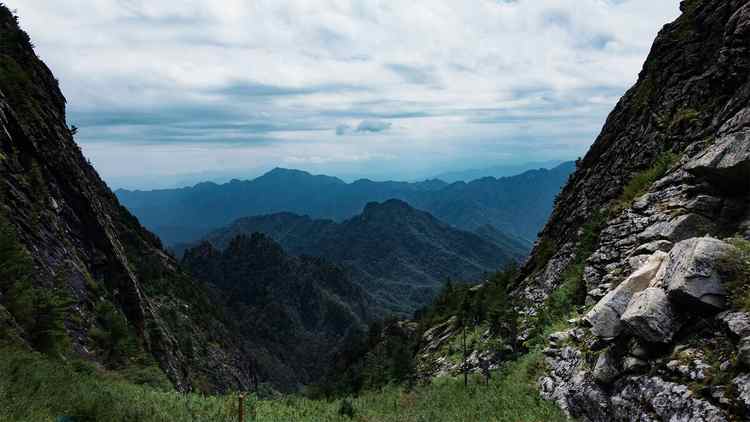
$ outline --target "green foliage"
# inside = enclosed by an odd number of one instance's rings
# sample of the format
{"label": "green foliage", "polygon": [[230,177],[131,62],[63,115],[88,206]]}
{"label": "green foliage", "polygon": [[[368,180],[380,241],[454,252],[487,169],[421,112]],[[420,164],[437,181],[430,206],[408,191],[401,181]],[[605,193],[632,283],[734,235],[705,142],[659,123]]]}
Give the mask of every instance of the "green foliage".
{"label": "green foliage", "polygon": [[71,303],[68,295],[64,290],[57,288],[38,288],[32,285],[31,277],[33,268],[31,258],[16,238],[14,230],[4,219],[0,218],[0,290],[3,298],[0,302],[24,331],[25,336],[30,344],[38,350],[54,355],[63,354],[69,349],[69,343],[64,324],[66,314]]}
{"label": "green foliage", "polygon": [[54,421],[57,416],[71,416],[76,422],[83,421],[177,421],[228,421],[235,410],[226,397],[205,397],[161,391],[149,387],[137,386],[121,379],[116,373],[100,372],[81,364],[69,365],[57,360],[47,359],[36,353],[4,347],[0,352],[3,357],[0,361],[0,421]]}
{"label": "green foliage", "polygon": [[529,345],[537,345],[544,341],[544,335],[550,328],[569,317],[577,311],[577,307],[581,306],[585,303],[586,293],[586,287],[583,275],[586,261],[596,249],[600,233],[606,221],[606,214],[602,212],[596,212],[582,227],[582,231],[575,254],[575,258],[562,273],[562,281],[560,286],[550,294],[542,307],[538,312],[534,324],[534,334],[530,340]]}
{"label": "green foliage", "polygon": [[415,317],[423,328],[429,328],[447,320],[453,316],[458,316],[460,320],[465,320],[468,325],[478,325],[484,323],[489,323],[493,333],[508,338],[514,338],[517,327],[516,317],[509,292],[519,272],[518,265],[513,262],[508,264],[506,268],[489,276],[487,282],[478,288],[468,284],[447,282],[431,304],[416,313]]}
{"label": "green foliage", "polygon": [[536,253],[532,256],[533,262],[533,267],[535,271],[543,269],[547,264],[550,258],[554,255],[555,249],[555,244],[549,239],[543,238],[537,248]]}
{"label": "green foliage", "polygon": [[697,110],[690,108],[681,108],[676,111],[673,116],[669,126],[669,131],[672,132],[685,126],[688,125],[697,120],[700,114]]}
{"label": "green foliage", "polygon": [[29,280],[32,270],[32,262],[31,258],[25,250],[21,247],[16,238],[14,230],[5,220],[0,217],[0,289],[7,289],[17,282],[23,282]]}
{"label": "green foliage", "polygon": [[350,400],[346,399],[342,400],[339,408],[338,413],[340,416],[344,416],[350,418],[350,419],[354,417],[355,413],[354,407],[353,406]]}
{"label": "green foliage", "polygon": [[725,258],[724,266],[730,274],[730,278],[725,284],[730,294],[730,299],[733,306],[737,309],[746,312],[750,312],[750,241],[740,238],[729,239],[729,243],[736,247],[736,252]]}
{"label": "green foliage", "polygon": [[89,335],[95,342],[98,348],[103,351],[109,364],[117,367],[121,367],[128,364],[128,359],[135,356],[139,351],[138,343],[124,315],[108,301],[102,301],[97,304],[95,310],[98,325],[90,330]]}
{"label": "green foliage", "polygon": [[641,80],[635,88],[636,90],[633,96],[634,102],[638,110],[646,110],[649,102],[654,94],[656,90],[656,84],[651,78],[647,77],[645,79]]}
{"label": "green foliage", "polygon": [[[227,422],[237,420],[237,398],[233,395],[210,397],[159,390],[126,382],[114,374],[53,361],[37,354],[4,347],[0,352],[3,358],[0,362],[0,421],[51,421],[60,416],[70,416],[76,421],[141,422],[196,421]],[[564,417],[554,404],[540,399],[534,383],[543,367],[541,353],[535,352],[509,364],[497,374],[488,385],[473,380],[466,389],[461,380],[446,378],[429,385],[407,389],[393,385],[346,400],[350,406],[340,401],[314,400],[293,396],[272,400],[258,400],[252,397],[246,401],[246,420],[261,422],[303,421],[338,422],[349,421],[352,414],[356,420],[387,422],[407,422],[430,421],[439,422],[504,421],[565,421]]]}
{"label": "green foliage", "polygon": [[625,186],[620,196],[613,204],[610,208],[610,215],[614,216],[631,206],[636,199],[645,193],[650,186],[656,181],[665,175],[670,168],[677,162],[679,156],[671,152],[665,152],[656,159],[651,167],[633,176]]}

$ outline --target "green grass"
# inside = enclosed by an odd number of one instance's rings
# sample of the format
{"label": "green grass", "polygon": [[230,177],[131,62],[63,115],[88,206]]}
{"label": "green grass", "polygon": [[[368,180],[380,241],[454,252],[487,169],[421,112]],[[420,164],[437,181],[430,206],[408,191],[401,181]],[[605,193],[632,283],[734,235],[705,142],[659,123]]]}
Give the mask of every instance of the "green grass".
{"label": "green grass", "polygon": [[[188,421],[236,421],[236,399],[234,395],[212,397],[161,390],[128,382],[116,373],[97,370],[88,365],[65,364],[36,353],[5,346],[0,351],[0,421],[54,421],[57,416],[72,416],[77,421],[141,421],[145,422]],[[534,383],[543,369],[541,352],[531,352],[498,372],[488,386],[475,377],[465,389],[462,379],[442,378],[429,385],[416,387],[410,391],[398,386],[389,386],[379,391],[365,393],[349,400],[354,410],[354,419],[338,414],[342,401],[312,400],[295,396],[271,400],[248,399],[246,413],[248,421],[278,422],[309,421],[437,422],[486,421],[565,421],[564,417],[555,405],[540,398]]]}
{"label": "green grass", "polygon": [[651,167],[633,176],[624,187],[620,197],[616,199],[610,209],[610,216],[614,216],[631,206],[636,199],[645,193],[652,184],[665,175],[672,166],[678,160],[679,156],[671,152],[667,152],[662,154],[656,159]]}
{"label": "green grass", "polygon": [[750,241],[738,237],[730,239],[727,241],[738,249],[736,252],[725,258],[724,267],[730,271],[730,278],[725,284],[730,294],[730,300],[734,308],[746,312],[750,312]]}

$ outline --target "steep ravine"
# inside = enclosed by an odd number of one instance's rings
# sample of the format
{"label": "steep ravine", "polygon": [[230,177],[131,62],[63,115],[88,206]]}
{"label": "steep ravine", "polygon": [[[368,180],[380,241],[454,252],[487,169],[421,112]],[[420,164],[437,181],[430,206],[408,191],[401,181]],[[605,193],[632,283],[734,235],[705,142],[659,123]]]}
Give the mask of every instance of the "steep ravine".
{"label": "steep ravine", "polygon": [[[542,396],[554,400],[575,419],[594,421],[725,421],[750,419],[750,316],[746,300],[750,228],[750,2],[744,0],[694,0],[681,2],[682,15],[659,33],[638,80],[612,111],[601,133],[559,197],[551,217],[526,264],[515,297],[524,321],[521,340],[528,339],[536,315],[552,292],[558,289],[574,260],[582,260],[586,299],[580,306],[580,316],[569,321],[569,329],[551,335],[545,352],[548,371],[539,381]],[[595,251],[589,256],[575,256],[593,221],[597,221]]]}

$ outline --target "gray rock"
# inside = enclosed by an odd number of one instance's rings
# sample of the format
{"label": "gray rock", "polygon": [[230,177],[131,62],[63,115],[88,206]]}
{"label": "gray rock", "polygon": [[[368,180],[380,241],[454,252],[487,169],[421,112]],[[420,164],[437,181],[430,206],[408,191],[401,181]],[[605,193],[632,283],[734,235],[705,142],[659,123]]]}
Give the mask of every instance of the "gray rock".
{"label": "gray rock", "polygon": [[728,191],[734,191],[747,188],[747,182],[750,178],[750,143],[748,139],[750,132],[746,129],[723,136],[700,155],[686,164],[685,169],[691,173],[705,178]]}
{"label": "gray rock", "polygon": [[726,297],[727,293],[722,284],[722,275],[719,270],[722,264],[721,260],[735,249],[731,244],[709,237],[693,238],[679,242],[673,248],[666,263],[664,278],[670,299],[686,307],[696,307],[718,311],[726,308]]}
{"label": "gray rock", "polygon": [[641,359],[647,359],[650,355],[648,348],[641,343],[638,339],[632,339],[630,343],[628,353],[632,356]]}
{"label": "gray rock", "polygon": [[743,406],[746,412],[750,412],[750,374],[746,373],[747,374],[742,374],[737,377],[733,379],[732,383],[736,389],[737,397],[739,401]]}
{"label": "gray rock", "polygon": [[598,356],[597,360],[592,373],[593,377],[598,383],[605,384],[610,384],[619,376],[622,371],[618,367],[617,357],[614,354],[611,348]]}
{"label": "gray rock", "polygon": [[716,317],[716,319],[722,322],[727,328],[731,332],[739,338],[750,336],[750,314],[744,312],[726,311],[719,313]]}
{"label": "gray rock", "polygon": [[554,348],[558,348],[565,344],[570,338],[570,334],[566,331],[557,332],[553,333],[548,336],[548,340],[550,344],[550,346]]}
{"label": "gray rock", "polygon": [[737,354],[738,361],[745,365],[746,367],[750,368],[750,337],[745,337],[740,340],[738,347],[738,356]]}
{"label": "gray rock", "polygon": [[710,390],[711,395],[713,399],[717,401],[722,405],[726,406],[731,405],[731,400],[727,392],[727,388],[724,386],[713,386]]}
{"label": "gray rock", "polygon": [[643,244],[637,247],[633,253],[633,255],[647,254],[651,254],[657,251],[669,252],[673,246],[672,242],[665,240],[657,240]]}
{"label": "gray rock", "polygon": [[728,420],[720,409],[707,401],[695,397],[690,391],[687,386],[667,381],[657,377],[643,377],[629,378],[611,399],[612,408],[611,410],[617,417],[609,420],[624,421],[658,421],[689,422],[724,422]]}
{"label": "gray rock", "polygon": [[669,343],[679,329],[681,325],[665,292],[659,288],[648,288],[635,294],[622,317],[623,322],[634,335],[648,342],[657,343]]}
{"label": "gray rock", "polygon": [[649,364],[645,361],[631,356],[627,356],[623,361],[623,370],[630,373],[635,372],[639,372],[644,371],[649,368]]}
{"label": "gray rock", "polygon": [[586,321],[591,324],[591,330],[593,334],[601,338],[610,339],[618,336],[623,327],[621,320],[621,316],[625,311],[634,294],[646,289],[658,271],[667,256],[666,252],[658,251],[649,257],[645,264],[614,289],[602,298],[585,317]]}
{"label": "gray rock", "polygon": [[705,217],[698,214],[691,213],[677,216],[667,221],[660,221],[649,227],[637,236],[640,241],[649,241],[663,239],[667,239],[674,242],[683,240],[695,235],[698,232],[703,232],[712,231],[713,223]]}

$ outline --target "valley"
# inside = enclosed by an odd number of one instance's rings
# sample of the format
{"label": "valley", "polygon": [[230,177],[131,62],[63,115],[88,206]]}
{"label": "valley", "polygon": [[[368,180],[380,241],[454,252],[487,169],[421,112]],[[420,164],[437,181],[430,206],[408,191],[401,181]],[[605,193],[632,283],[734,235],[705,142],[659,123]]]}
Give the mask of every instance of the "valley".
{"label": "valley", "polygon": [[[412,422],[527,421],[692,421],[731,422],[750,419],[750,0],[686,0],[679,3],[680,16],[659,31],[634,85],[617,102],[585,156],[574,162],[537,161],[550,168],[492,167],[477,171],[444,173],[446,181],[398,182],[353,181],[279,167],[255,179],[171,189],[111,191],[80,147],[78,128],[68,123],[68,106],[57,78],[39,56],[14,11],[0,5],[0,421],[331,421]],[[313,131],[375,143],[399,137],[406,125],[368,117],[357,124],[313,125]],[[348,85],[290,89],[254,85],[240,92],[270,105],[275,94],[299,108],[298,97],[313,91],[317,102],[353,90]],[[423,71],[391,64],[388,68],[415,86],[440,85]],[[496,13],[527,5],[523,2],[502,2]],[[614,12],[628,3],[599,5]],[[546,24],[571,23],[558,16]],[[608,41],[599,50],[621,48]],[[265,149],[272,141],[253,139]]]}

